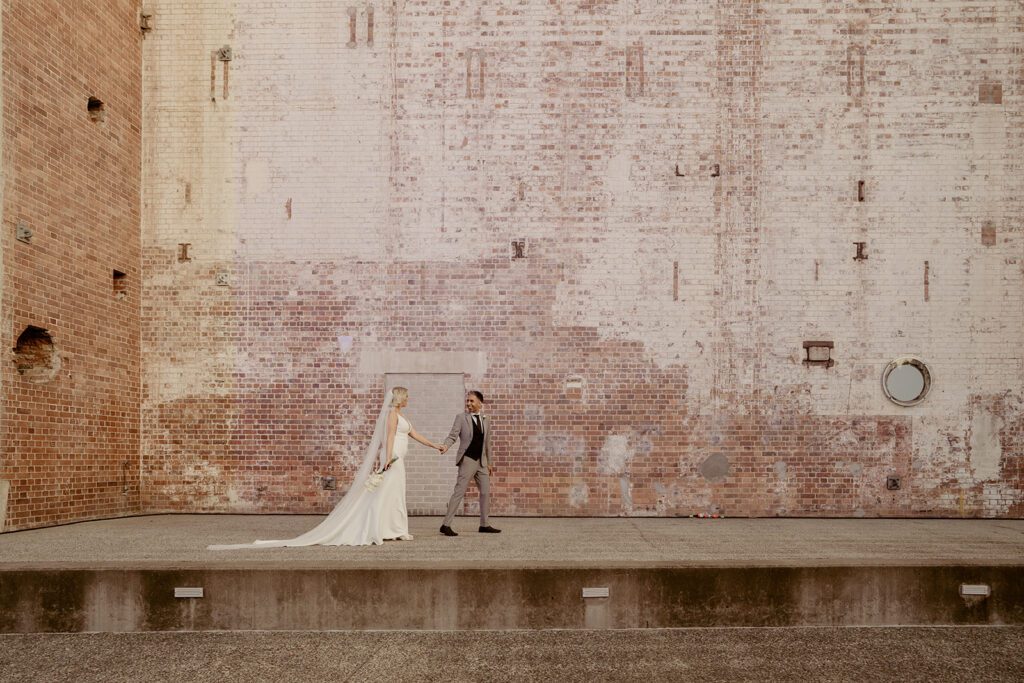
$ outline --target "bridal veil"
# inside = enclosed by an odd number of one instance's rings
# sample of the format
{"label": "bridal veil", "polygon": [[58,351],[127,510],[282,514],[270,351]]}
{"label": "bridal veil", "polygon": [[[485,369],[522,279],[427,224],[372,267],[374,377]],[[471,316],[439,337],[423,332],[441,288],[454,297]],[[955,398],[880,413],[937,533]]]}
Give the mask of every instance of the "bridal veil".
{"label": "bridal veil", "polygon": [[327,517],[313,529],[295,538],[283,540],[258,540],[250,544],[212,545],[208,546],[208,550],[222,550],[320,545],[348,545],[345,539],[347,527],[359,520],[359,506],[365,502],[364,486],[376,462],[383,466],[387,457],[385,436],[387,420],[393,397],[392,391],[388,389],[376,420],[372,437],[364,453],[362,462],[347,492]]}

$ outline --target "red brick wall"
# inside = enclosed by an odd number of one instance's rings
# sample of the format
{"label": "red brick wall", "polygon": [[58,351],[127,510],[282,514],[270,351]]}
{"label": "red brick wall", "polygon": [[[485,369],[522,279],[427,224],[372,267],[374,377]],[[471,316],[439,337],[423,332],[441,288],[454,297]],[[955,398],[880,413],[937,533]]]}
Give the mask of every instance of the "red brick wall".
{"label": "red brick wall", "polygon": [[[141,46],[136,0],[98,0],[89,3],[21,0],[3,3],[3,261],[2,296],[4,341],[12,349],[27,325],[46,330],[60,359],[57,372],[20,371],[17,359],[10,355],[0,371],[3,452],[0,456],[0,479],[9,483],[5,531],[138,512],[140,364],[139,355],[140,266]],[[91,121],[86,105],[91,96],[104,102],[104,121]],[[33,232],[30,244],[15,239],[19,222]],[[125,275],[116,293],[113,278],[115,269]]]}
{"label": "red brick wall", "polygon": [[[1017,3],[839,3],[786,0],[358,4],[276,0],[237,8],[222,0],[151,0],[156,27],[146,40],[142,447],[144,508],[175,511],[323,511],[337,499],[362,449],[387,373],[460,372],[491,399],[499,472],[493,487],[496,513],[535,515],[914,515],[1014,517],[1024,514],[1021,443],[1024,311],[1021,100],[1024,9]],[[906,354],[923,358],[932,370],[934,387],[926,402],[908,409],[886,401],[879,384],[885,364]],[[833,367],[802,364],[807,340],[833,341]],[[339,491],[322,491],[322,476],[337,476]],[[366,35],[372,5],[375,38]]]}

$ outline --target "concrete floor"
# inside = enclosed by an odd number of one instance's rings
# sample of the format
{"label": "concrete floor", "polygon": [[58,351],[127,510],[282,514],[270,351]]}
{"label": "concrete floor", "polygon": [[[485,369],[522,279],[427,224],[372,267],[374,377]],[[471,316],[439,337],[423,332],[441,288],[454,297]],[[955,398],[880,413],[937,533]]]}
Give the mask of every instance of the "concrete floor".
{"label": "concrete floor", "polygon": [[476,519],[458,518],[454,526],[461,536],[451,539],[438,534],[439,517],[411,518],[409,527],[416,540],[368,547],[317,547],[208,552],[206,545],[294,537],[321,521],[319,516],[159,515],[90,522],[0,535],[0,569],[87,568],[376,568],[437,568],[685,566],[755,566],[1024,565],[1024,520],[733,519],[593,518],[509,518],[492,520],[504,532],[499,535],[478,534]]}
{"label": "concrete floor", "polygon": [[135,681],[280,681],[284,680],[415,681],[708,681],[820,680],[843,681],[1024,681],[1024,627],[892,628],[787,628],[602,631],[379,632],[282,632],[14,635],[0,636],[0,679],[6,683],[71,680],[77,683]]}

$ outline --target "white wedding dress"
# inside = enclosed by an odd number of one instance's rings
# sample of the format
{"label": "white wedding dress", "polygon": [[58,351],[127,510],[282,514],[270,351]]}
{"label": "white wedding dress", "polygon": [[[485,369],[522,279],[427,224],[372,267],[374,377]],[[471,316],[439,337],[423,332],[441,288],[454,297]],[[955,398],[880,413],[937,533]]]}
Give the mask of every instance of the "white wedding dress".
{"label": "white wedding dress", "polygon": [[386,540],[413,540],[408,530],[405,459],[408,450],[410,423],[399,413],[392,456],[398,459],[384,472],[381,483],[373,490],[366,487],[374,462],[385,463],[386,440],[384,436],[391,397],[388,391],[366,456],[348,492],[325,519],[313,529],[293,539],[260,541],[248,544],[216,545],[207,546],[211,550],[220,550],[325,545],[340,546],[380,545]]}

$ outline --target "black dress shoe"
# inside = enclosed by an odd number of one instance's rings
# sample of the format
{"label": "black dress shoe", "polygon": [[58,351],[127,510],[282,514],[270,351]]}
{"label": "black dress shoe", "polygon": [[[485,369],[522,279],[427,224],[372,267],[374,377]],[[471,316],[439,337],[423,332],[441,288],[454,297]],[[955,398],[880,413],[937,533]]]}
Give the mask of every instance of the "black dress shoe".
{"label": "black dress shoe", "polygon": [[501,533],[501,530],[494,528],[490,526],[482,526],[478,528],[480,533]]}
{"label": "black dress shoe", "polygon": [[458,534],[452,530],[449,526],[443,525],[440,528],[440,532],[444,535],[451,537],[459,536]]}

